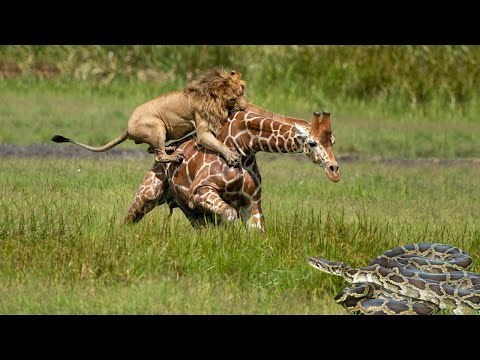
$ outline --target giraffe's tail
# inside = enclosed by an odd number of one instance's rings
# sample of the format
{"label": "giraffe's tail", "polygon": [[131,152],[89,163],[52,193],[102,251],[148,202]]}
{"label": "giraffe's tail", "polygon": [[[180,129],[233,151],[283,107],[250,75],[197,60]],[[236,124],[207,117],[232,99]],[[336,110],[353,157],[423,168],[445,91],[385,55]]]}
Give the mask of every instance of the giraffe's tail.
{"label": "giraffe's tail", "polygon": [[102,146],[96,147],[81,143],[71,139],[65,137],[60,135],[55,135],[50,139],[55,142],[60,143],[70,142],[74,144],[94,152],[103,152],[108,150],[128,139],[128,133],[126,129],[122,134],[108,143]]}

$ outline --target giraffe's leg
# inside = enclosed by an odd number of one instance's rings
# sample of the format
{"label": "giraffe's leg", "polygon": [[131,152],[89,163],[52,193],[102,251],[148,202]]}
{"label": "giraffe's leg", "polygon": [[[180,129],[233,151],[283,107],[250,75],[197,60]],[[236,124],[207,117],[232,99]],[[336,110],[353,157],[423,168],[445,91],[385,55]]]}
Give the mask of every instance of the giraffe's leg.
{"label": "giraffe's leg", "polygon": [[256,229],[263,233],[265,230],[264,220],[263,213],[261,207],[261,202],[259,198],[258,201],[254,201],[250,207],[241,208],[239,212],[243,223],[249,228]]}
{"label": "giraffe's leg", "polygon": [[207,187],[203,187],[195,190],[193,195],[191,204],[192,210],[199,209],[206,211],[214,216],[219,216],[221,225],[225,225],[229,223],[235,223],[237,219],[238,215],[236,210],[221,199],[218,193],[213,188]]}
{"label": "giraffe's leg", "polygon": [[258,229],[261,233],[265,232],[264,219],[261,206],[261,177],[255,160],[253,157],[253,161],[249,161],[244,164],[244,168],[248,171],[245,175],[244,186],[243,190],[244,196],[247,200],[246,202],[247,206],[240,209],[240,215],[243,223],[249,228]]}
{"label": "giraffe's leg", "polygon": [[123,223],[135,223],[140,221],[144,216],[147,213],[155,207],[164,203],[165,188],[166,182],[164,171],[156,172],[150,169],[145,176],[129,208]]}

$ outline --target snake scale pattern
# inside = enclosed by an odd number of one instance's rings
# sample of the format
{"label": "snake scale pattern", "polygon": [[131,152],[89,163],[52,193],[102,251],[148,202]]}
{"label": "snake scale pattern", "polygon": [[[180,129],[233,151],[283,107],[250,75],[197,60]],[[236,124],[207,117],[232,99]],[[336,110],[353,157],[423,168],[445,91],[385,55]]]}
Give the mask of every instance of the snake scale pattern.
{"label": "snake scale pattern", "polygon": [[444,309],[447,313],[460,314],[478,314],[480,310],[480,274],[467,271],[473,261],[471,257],[463,250],[453,246],[437,243],[418,243],[397,247],[384,253],[372,261],[367,267],[353,268],[345,263],[316,257],[307,257],[308,264],[319,270],[342,277],[350,284],[335,297],[335,301],[343,306],[352,313],[375,314],[425,315],[432,314]]}

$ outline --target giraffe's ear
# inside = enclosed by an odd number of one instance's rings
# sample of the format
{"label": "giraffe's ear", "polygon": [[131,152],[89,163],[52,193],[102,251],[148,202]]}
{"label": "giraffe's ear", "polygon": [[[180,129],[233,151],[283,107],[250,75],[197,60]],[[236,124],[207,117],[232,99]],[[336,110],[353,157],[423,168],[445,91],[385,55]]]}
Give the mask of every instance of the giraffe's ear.
{"label": "giraffe's ear", "polygon": [[302,126],[296,123],[294,123],[295,128],[297,136],[301,136],[306,138],[309,135],[306,129]]}

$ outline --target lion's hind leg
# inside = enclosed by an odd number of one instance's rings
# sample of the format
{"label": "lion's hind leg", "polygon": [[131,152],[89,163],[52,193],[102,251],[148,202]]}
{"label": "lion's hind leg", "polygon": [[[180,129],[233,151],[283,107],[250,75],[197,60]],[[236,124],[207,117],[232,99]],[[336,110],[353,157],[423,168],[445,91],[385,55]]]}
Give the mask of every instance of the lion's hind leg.
{"label": "lion's hind leg", "polygon": [[[178,148],[175,146],[166,146],[165,148],[165,152],[169,155],[170,155]],[[149,146],[149,148],[147,150],[148,153],[154,153],[154,148],[151,146]],[[183,150],[178,150],[177,153],[183,155]]]}
{"label": "lion's hind leg", "polygon": [[165,125],[161,119],[155,116],[149,116],[143,115],[141,116],[136,116],[134,121],[129,122],[129,126],[128,130],[131,138],[137,143],[146,143],[150,145],[147,151],[150,153],[154,152],[155,161],[160,163],[177,162],[183,162],[183,154],[180,150],[172,153],[173,154],[168,154],[165,146],[166,140],[166,130]]}
{"label": "lion's hind leg", "polygon": [[157,133],[152,135],[153,138],[151,143],[156,162],[162,163],[175,162],[182,162],[184,158],[183,151],[178,149],[172,152],[172,147],[165,148],[166,136],[166,131],[165,126],[162,121],[161,126],[157,127]]}
{"label": "lion's hind leg", "polygon": [[182,162],[184,158],[183,152],[180,150],[175,151],[175,152],[170,155],[165,151],[158,150],[154,150],[155,157],[155,161],[160,162],[158,163],[178,162]]}

